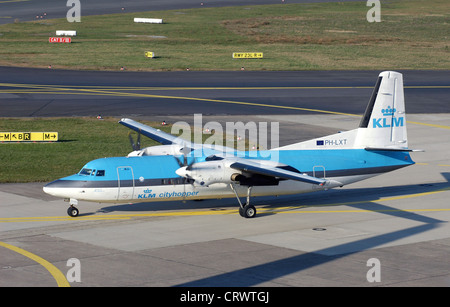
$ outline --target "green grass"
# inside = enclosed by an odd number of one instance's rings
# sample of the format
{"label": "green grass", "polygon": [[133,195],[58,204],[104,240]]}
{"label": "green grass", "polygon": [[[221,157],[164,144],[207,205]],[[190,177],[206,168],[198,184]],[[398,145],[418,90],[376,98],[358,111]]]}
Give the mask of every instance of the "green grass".
{"label": "green grass", "polygon": [[[64,19],[21,22],[0,26],[0,65],[9,65],[46,67],[51,64],[55,68],[117,70],[123,66],[130,70],[156,71],[165,70],[184,70],[188,67],[192,70],[237,70],[243,65],[248,70],[297,70],[348,69],[449,69],[449,6],[447,0],[398,0],[381,2],[381,23],[369,23],[366,19],[367,8],[366,1],[358,2],[308,4],[288,4],[240,7],[208,8],[184,10],[92,16],[82,16],[81,23],[69,23]],[[72,44],[48,44],[48,37],[55,36],[55,30],[77,30],[78,35]],[[231,59],[232,52],[245,52],[250,51],[264,52],[264,59],[258,60]],[[165,24],[140,24],[132,22],[134,17],[162,18]],[[145,58],[144,51],[154,51],[158,57],[154,59]],[[152,38],[152,36],[163,36],[166,38]]]}
{"label": "green grass", "polygon": [[[132,151],[128,136],[130,130],[117,123],[117,119],[109,118],[102,120],[87,118],[75,118],[39,119],[0,119],[0,131],[7,132],[57,131],[59,135],[59,142],[49,143],[0,143],[0,182],[22,182],[49,181],[78,172],[84,164],[93,159],[114,156],[124,156]],[[147,138],[142,137],[142,147],[158,144]],[[149,123],[153,126],[170,132],[170,127],[159,127],[160,123]]]}
{"label": "green grass", "polygon": [[[59,142],[46,143],[10,142],[0,143],[0,183],[41,182],[47,182],[76,173],[89,161],[100,158],[107,157],[125,156],[132,151],[128,135],[131,131],[134,141],[138,134],[117,123],[119,119],[107,118],[100,120],[94,118],[80,117],[78,118],[0,118],[0,132],[58,132]],[[158,122],[140,121],[140,122],[169,133],[171,132],[172,124],[162,125]],[[142,135],[141,140],[141,148],[160,144]],[[202,132],[203,143],[213,135]],[[228,141],[233,140],[233,135],[229,138],[224,136],[222,144],[226,146]],[[248,141],[243,144],[248,151],[251,146]],[[195,142],[194,135],[195,131],[191,131],[191,140]],[[239,144],[234,136],[234,147]]]}

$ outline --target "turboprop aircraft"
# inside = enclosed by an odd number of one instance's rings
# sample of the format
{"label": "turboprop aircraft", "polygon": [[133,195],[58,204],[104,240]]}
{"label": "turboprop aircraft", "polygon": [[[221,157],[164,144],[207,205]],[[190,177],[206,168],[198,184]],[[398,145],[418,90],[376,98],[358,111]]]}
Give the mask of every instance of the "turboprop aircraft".
{"label": "turboprop aircraft", "polygon": [[[139,133],[138,142],[141,134],[163,144],[142,149],[138,147],[126,157],[111,157],[94,160],[84,165],[79,173],[54,181],[44,186],[44,192],[67,200],[71,203],[67,213],[74,218],[80,213],[75,206],[79,200],[106,203],[133,203],[142,202],[187,200],[237,197],[240,215],[249,219],[256,215],[256,209],[250,202],[251,196],[262,196],[306,193],[339,187],[414,164],[410,156],[408,147],[402,74],[390,71],[380,73],[361,122],[356,129],[289,145],[262,151],[238,151],[233,148],[193,143],[124,117],[119,123]],[[240,197],[246,197],[246,202],[242,203]]]}

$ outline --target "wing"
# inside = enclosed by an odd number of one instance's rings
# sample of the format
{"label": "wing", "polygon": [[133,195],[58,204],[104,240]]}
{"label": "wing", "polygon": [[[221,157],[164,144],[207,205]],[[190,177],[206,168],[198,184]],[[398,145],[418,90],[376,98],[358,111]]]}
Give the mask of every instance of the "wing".
{"label": "wing", "polygon": [[273,166],[263,165],[247,160],[240,159],[240,160],[231,164],[230,167],[234,169],[256,174],[264,175],[274,177],[293,180],[319,185],[324,185],[327,181],[327,180],[306,175],[283,169],[278,168]]}
{"label": "wing", "polygon": [[119,123],[151,139],[164,145],[178,144],[189,147],[193,148],[193,143],[182,139],[170,134],[143,124],[127,118],[124,118],[119,121]]}
{"label": "wing", "polygon": [[206,144],[197,144],[183,139],[162,131],[160,129],[156,129],[146,125],[127,118],[122,118],[119,123],[151,139],[164,145],[172,145],[176,144],[182,146],[191,150],[197,150],[197,149],[206,151],[210,154],[217,152],[235,152],[235,149],[233,148],[218,145]]}

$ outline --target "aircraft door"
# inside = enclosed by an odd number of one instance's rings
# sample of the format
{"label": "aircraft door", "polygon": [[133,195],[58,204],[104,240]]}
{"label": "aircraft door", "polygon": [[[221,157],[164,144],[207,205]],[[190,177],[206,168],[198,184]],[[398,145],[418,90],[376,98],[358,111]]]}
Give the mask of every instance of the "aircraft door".
{"label": "aircraft door", "polygon": [[320,165],[321,166],[314,166],[313,169],[313,177],[320,178],[325,178],[325,167]]}
{"label": "aircraft door", "polygon": [[[325,167],[321,165],[317,165],[313,167],[313,177],[324,179],[326,175],[325,168]],[[322,189],[322,186],[316,185],[312,185],[312,189],[315,190]]]}
{"label": "aircraft door", "polygon": [[129,200],[133,199],[135,182],[134,181],[134,176],[132,167],[126,166],[122,166],[124,167],[119,167],[117,168],[118,180],[118,200]]}

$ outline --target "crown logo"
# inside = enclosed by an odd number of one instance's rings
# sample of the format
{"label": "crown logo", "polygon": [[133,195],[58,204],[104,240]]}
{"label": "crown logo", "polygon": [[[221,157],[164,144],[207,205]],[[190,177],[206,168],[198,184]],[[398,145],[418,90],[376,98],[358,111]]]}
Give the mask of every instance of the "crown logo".
{"label": "crown logo", "polygon": [[393,114],[397,111],[396,108],[391,108],[389,105],[386,109],[382,109],[381,111],[383,114],[383,116],[390,116],[395,115]]}
{"label": "crown logo", "polygon": [[149,189],[147,189],[142,192],[146,193],[150,193],[153,191]]}

